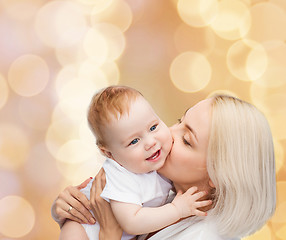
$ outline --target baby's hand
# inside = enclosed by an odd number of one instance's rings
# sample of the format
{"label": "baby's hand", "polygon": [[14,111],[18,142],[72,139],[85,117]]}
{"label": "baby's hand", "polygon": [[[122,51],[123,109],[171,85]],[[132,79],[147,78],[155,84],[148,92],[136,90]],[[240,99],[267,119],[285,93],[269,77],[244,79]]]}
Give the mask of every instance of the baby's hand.
{"label": "baby's hand", "polygon": [[197,191],[197,187],[190,187],[183,195],[181,191],[178,192],[176,196],[172,202],[172,204],[176,207],[180,217],[181,218],[187,217],[192,215],[201,216],[205,216],[208,214],[205,212],[201,211],[197,209],[212,204],[212,201],[210,200],[199,201],[197,200],[204,196],[208,193],[206,191],[196,192]]}

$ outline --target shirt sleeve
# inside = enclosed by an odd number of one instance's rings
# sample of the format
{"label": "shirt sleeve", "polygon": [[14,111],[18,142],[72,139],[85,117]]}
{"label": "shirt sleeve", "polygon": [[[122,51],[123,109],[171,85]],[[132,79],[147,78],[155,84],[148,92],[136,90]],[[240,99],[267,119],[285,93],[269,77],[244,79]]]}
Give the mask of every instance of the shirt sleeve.
{"label": "shirt sleeve", "polygon": [[113,200],[123,202],[136,204],[142,206],[142,195],[140,190],[140,185],[136,179],[136,174],[130,172],[124,169],[120,169],[112,164],[105,164],[104,169],[106,173],[106,184],[101,196],[103,198],[107,201]]}

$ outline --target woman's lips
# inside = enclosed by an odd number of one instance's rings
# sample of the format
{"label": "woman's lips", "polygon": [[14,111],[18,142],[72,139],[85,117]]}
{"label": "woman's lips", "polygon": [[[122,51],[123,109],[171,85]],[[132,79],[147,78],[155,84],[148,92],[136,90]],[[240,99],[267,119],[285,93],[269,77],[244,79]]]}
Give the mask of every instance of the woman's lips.
{"label": "woman's lips", "polygon": [[148,158],[145,160],[150,161],[156,161],[160,158],[161,152],[161,150],[159,150],[156,152]]}

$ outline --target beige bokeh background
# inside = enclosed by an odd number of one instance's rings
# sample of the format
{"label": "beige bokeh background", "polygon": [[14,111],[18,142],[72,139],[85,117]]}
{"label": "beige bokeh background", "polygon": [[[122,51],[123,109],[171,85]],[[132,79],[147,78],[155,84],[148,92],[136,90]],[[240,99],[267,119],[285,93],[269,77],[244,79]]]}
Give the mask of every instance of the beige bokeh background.
{"label": "beige bokeh background", "polygon": [[254,104],[265,114],[271,126],[274,138],[276,161],[278,198],[276,215],[257,233],[246,240],[286,240],[286,175],[285,161],[286,131],[286,0],[95,0],[0,0],[0,239],[43,239],[58,239],[59,229],[50,217],[50,207],[57,194],[70,184],[78,184],[87,178],[96,174],[102,163],[103,159],[96,149],[93,138],[86,124],[86,111],[90,98],[96,90],[111,84],[123,84],[139,89],[151,103],[161,118],[169,125],[175,123],[188,107],[205,98],[214,92],[223,92],[230,93]]}

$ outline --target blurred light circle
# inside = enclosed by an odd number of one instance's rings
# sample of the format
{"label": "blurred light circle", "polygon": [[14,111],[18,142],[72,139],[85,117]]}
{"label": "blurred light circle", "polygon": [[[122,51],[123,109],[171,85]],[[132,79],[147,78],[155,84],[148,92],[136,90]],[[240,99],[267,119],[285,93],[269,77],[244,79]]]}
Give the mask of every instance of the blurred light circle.
{"label": "blurred light circle", "polygon": [[229,90],[223,89],[220,89],[216,90],[212,92],[209,94],[208,95],[206,98],[208,98],[212,97],[216,95],[227,95],[231,96],[236,97],[238,98],[237,94]]}
{"label": "blurred light circle", "polygon": [[284,164],[284,149],[281,143],[278,141],[274,139],[274,143],[275,157],[275,161],[276,173],[278,173],[283,166]]}
{"label": "blurred light circle", "polygon": [[90,146],[83,141],[79,139],[74,139],[69,141],[62,145],[57,153],[56,158],[57,160],[65,163],[72,164],[78,163],[86,161],[93,156],[96,148],[96,146]]}
{"label": "blurred light circle", "polygon": [[85,81],[90,81],[96,84],[96,88],[93,90],[95,94],[95,92],[100,89],[107,86],[108,85],[107,78],[107,77],[101,68],[102,67],[97,66],[91,59],[88,59],[81,64],[78,70],[78,77],[79,79],[83,79]]}
{"label": "blurred light circle", "polygon": [[69,64],[71,65],[67,65],[60,69],[60,70],[57,75],[55,79],[55,86],[57,94],[60,95],[61,92],[65,85],[70,81],[76,78],[76,77],[78,73],[78,66],[74,64]]}
{"label": "blurred light circle", "polygon": [[80,165],[78,169],[74,175],[72,181],[73,179],[72,183],[76,185],[77,184],[80,182],[82,182],[87,179],[88,176],[95,177],[98,172],[101,168],[104,161],[105,161],[105,157],[101,154],[98,152],[94,155],[93,159],[91,159],[81,164]]}
{"label": "blurred light circle", "polygon": [[117,85],[119,83],[120,77],[120,71],[116,63],[112,61],[110,62],[105,62],[100,68],[106,77],[106,78],[108,81],[108,85]]}
{"label": "blurred light circle", "polygon": [[9,89],[5,79],[4,78],[0,73],[0,109],[4,107],[4,106],[7,102],[9,94]]}
{"label": "blurred light circle", "polygon": [[47,98],[49,97],[44,97],[43,95],[39,95],[35,97],[20,99],[19,104],[19,112],[21,120],[28,126],[32,129],[39,130],[46,130],[50,123],[50,117],[52,110],[50,99]]}
{"label": "blurred light circle", "polygon": [[216,17],[218,13],[218,1],[216,0],[179,0],[177,6],[177,8],[179,15],[184,22],[189,25],[195,27],[204,27],[210,24]]}
{"label": "blurred light circle", "polygon": [[218,3],[219,10],[217,16],[211,24],[212,28],[217,35],[224,39],[231,40],[235,40],[244,37],[248,32],[250,28],[251,24],[251,18],[249,10],[247,6],[241,2],[236,0],[223,0]]}
{"label": "blurred light circle", "polygon": [[20,180],[20,175],[15,172],[9,170],[5,171],[2,168],[0,171],[0,190],[1,188],[0,195],[0,199],[1,199],[9,195],[19,195],[22,191],[21,186],[22,188],[22,183]]}
{"label": "blurred light circle", "polygon": [[60,64],[65,67],[66,66],[74,64],[77,64],[84,60],[86,58],[86,54],[83,48],[82,43],[83,40],[85,36],[84,34],[82,40],[77,42],[76,43],[58,47],[57,46],[55,50],[57,59]]}
{"label": "blurred light circle", "polygon": [[90,128],[89,127],[87,119],[85,119],[80,123],[79,132],[79,136],[80,140],[81,140],[87,144],[92,146],[96,146],[94,145],[96,142],[96,138],[93,134]]}
{"label": "blurred light circle", "polygon": [[118,27],[115,26],[107,23],[101,23],[93,25],[93,28],[97,30],[105,39],[108,46],[108,55],[106,61],[113,61],[119,58],[125,48],[125,38],[123,34]]}
{"label": "blurred light circle", "polygon": [[262,228],[254,234],[245,238],[241,239],[244,240],[268,240],[272,238],[271,230],[269,226],[265,225]]}
{"label": "blurred light circle", "polygon": [[18,95],[24,96],[28,97],[36,95],[43,91],[47,84],[49,80],[49,70],[48,66],[44,60],[40,57],[35,55],[23,55],[14,61],[11,66],[8,73],[8,80],[11,87]]}
{"label": "blurred light circle", "polygon": [[103,22],[111,24],[116,26],[122,31],[120,32],[125,32],[130,26],[132,22],[132,12],[129,6],[125,1],[121,0],[111,0],[113,1],[107,0],[105,7],[103,4],[101,8],[97,6],[94,7],[90,17],[92,17],[91,18],[92,25]]}
{"label": "blurred light circle", "polygon": [[262,76],[265,72],[268,65],[268,58],[267,53],[263,46],[255,41],[244,39],[245,40],[240,40],[234,43],[229,49],[227,53],[227,57],[226,59],[228,68],[231,74],[237,78],[244,81],[252,81],[256,80]]}
{"label": "blurred light circle", "polygon": [[204,54],[205,55],[210,54],[214,49],[216,41],[215,38],[216,36],[213,31],[209,28],[191,28],[187,25],[184,22],[177,27],[174,37],[174,38],[176,49],[180,52],[192,51],[196,51]]}
{"label": "blurred light circle", "polygon": [[279,7],[283,10],[286,11],[286,2],[283,0],[270,0],[267,2],[272,3]]}
{"label": "blurred light circle", "polygon": [[90,29],[89,29],[85,37],[83,44],[83,48],[85,52],[86,55],[99,65],[103,64],[107,59],[108,57],[109,52],[107,40],[105,38],[97,29],[92,28]]}
{"label": "blurred light circle", "polygon": [[[31,188],[35,189],[39,193],[45,194],[48,190],[53,190],[53,188],[58,186],[60,181],[60,174],[56,170],[57,167],[55,159],[49,154],[47,149],[44,143],[40,141],[40,143],[34,145],[26,165],[24,169],[25,173],[25,181],[27,181]],[[40,171],[40,169],[44,169],[44,171]]]}
{"label": "blurred light circle", "polygon": [[100,10],[97,11],[100,11],[106,8],[112,4],[113,0],[75,0],[77,1],[81,3],[81,4],[92,5],[92,7],[95,7]]}
{"label": "blurred light circle", "polygon": [[52,1],[45,4],[38,12],[35,22],[35,28],[38,35],[42,42],[49,46],[54,48],[65,47],[68,45],[72,45],[80,40],[87,29],[87,22],[83,12],[79,5],[74,2],[70,1]]}
{"label": "blurred light circle", "polygon": [[185,52],[176,57],[171,64],[170,71],[170,76],[173,83],[178,89],[184,92],[196,92],[204,88],[209,82],[211,78],[212,73],[212,69],[210,64],[205,56],[199,53],[195,52]]}
{"label": "blurred light circle", "polygon": [[268,64],[266,70],[262,76],[258,79],[256,81],[257,84],[263,86],[272,88],[277,87],[279,87],[286,84],[286,69],[285,65],[286,59],[286,46],[285,42],[279,41],[269,41],[263,43],[263,46],[267,53],[268,60]]}
{"label": "blurred light circle", "polygon": [[276,4],[269,2],[263,2],[255,4],[250,8],[250,11],[252,20],[251,27],[248,33],[247,38],[249,38],[262,43],[266,41],[277,40],[284,41],[286,38],[286,27],[285,29],[286,21],[286,17],[285,10],[280,7]]}
{"label": "blurred light circle", "polygon": [[54,118],[52,123],[49,127],[46,133],[45,141],[47,148],[51,154],[55,157],[57,156],[57,153],[63,144],[72,139],[74,139],[78,137],[78,123],[73,121],[72,119],[66,117],[66,116],[63,112],[59,112],[59,114],[56,110],[53,117]]}
{"label": "blurred light circle", "polygon": [[[128,5],[129,5],[133,15],[132,17],[133,17],[132,21],[132,25],[135,24],[142,19],[143,15],[146,14],[146,10],[157,11],[158,11],[159,8],[161,8],[161,6],[160,4],[156,4],[152,5],[152,9],[151,8],[147,9],[148,7],[148,5],[145,0],[131,0],[133,1],[128,1]],[[176,7],[177,3],[173,3],[174,5],[174,7]]]}
{"label": "blurred light circle", "polygon": [[[275,235],[280,239],[284,239],[286,235],[286,224],[285,224],[283,225],[279,228],[279,229],[275,231]],[[283,209],[285,213],[285,211],[286,209]]]}
{"label": "blurred light circle", "polygon": [[273,217],[271,219],[271,223],[275,224],[280,223],[278,224],[284,223],[285,225],[286,221],[285,215],[286,209],[286,182],[284,181],[278,181],[277,184],[277,205],[276,210]]}
{"label": "blurred light circle", "polygon": [[10,170],[14,170],[20,167],[24,164],[27,159],[28,155],[30,151],[30,145],[29,140],[26,134],[23,130],[16,126],[11,124],[5,123],[1,123],[0,126],[0,167],[4,169]]}
{"label": "blurred light circle", "polygon": [[280,126],[284,126],[286,121],[286,112],[281,112],[279,113],[274,113],[270,115],[267,115],[268,120],[270,124],[271,130],[274,137],[278,140],[285,140],[286,138],[286,128]]}
{"label": "blurred light circle", "polygon": [[41,2],[37,0],[24,0],[26,1],[20,0],[12,0],[14,1],[8,0],[1,0],[0,6],[1,5],[3,6],[5,11],[12,17],[15,19],[22,20],[24,20],[32,18],[35,14],[40,6]]}
{"label": "blurred light circle", "polygon": [[266,114],[269,115],[286,112],[286,106],[285,104],[286,100],[285,89],[282,88],[277,91],[273,91],[273,89],[265,87],[260,85],[255,82],[254,81],[251,85],[250,90],[250,95],[253,103],[262,111]]}
{"label": "blurred light circle", "polygon": [[58,105],[63,112],[68,116],[73,119],[81,121],[81,119],[86,118],[86,113],[91,99],[95,92],[101,88],[106,87],[108,83],[104,75],[99,72],[99,79],[92,79],[88,78],[84,79],[76,79],[71,81],[64,86],[59,95],[60,99]]}
{"label": "blurred light circle", "polygon": [[14,195],[5,197],[0,200],[0,232],[4,235],[8,237],[15,238],[23,237],[31,231],[34,226],[35,222],[35,213],[33,208],[29,202],[23,198],[18,196],[12,196]]}

